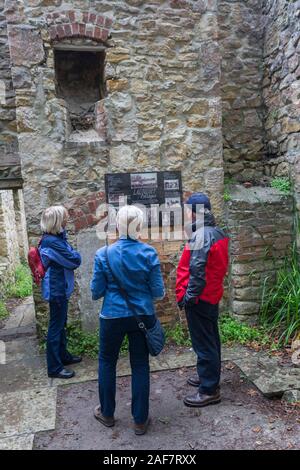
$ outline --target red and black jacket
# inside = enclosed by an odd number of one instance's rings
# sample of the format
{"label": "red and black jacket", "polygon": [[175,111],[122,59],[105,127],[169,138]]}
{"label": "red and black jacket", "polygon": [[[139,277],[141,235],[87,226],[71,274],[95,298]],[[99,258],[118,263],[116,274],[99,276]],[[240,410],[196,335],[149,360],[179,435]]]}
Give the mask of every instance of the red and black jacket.
{"label": "red and black jacket", "polygon": [[176,298],[178,303],[190,304],[197,303],[200,299],[211,304],[217,304],[221,300],[223,293],[223,281],[227,272],[229,259],[228,251],[229,239],[221,229],[216,226],[213,214],[209,213],[204,215],[204,231],[200,229],[196,230],[184,249],[177,268],[176,291]]}

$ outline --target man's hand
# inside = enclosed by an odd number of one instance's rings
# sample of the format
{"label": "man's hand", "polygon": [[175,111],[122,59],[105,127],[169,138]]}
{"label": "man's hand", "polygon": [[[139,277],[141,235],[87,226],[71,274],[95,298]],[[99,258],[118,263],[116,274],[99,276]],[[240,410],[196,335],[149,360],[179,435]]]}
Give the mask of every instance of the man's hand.
{"label": "man's hand", "polygon": [[177,303],[178,306],[180,310],[183,310],[183,308],[196,304],[196,299],[198,298],[188,298],[187,299],[186,294],[181,301]]}
{"label": "man's hand", "polygon": [[184,302],[184,298],[179,302],[177,302],[177,304],[178,308],[182,311],[185,305]]}

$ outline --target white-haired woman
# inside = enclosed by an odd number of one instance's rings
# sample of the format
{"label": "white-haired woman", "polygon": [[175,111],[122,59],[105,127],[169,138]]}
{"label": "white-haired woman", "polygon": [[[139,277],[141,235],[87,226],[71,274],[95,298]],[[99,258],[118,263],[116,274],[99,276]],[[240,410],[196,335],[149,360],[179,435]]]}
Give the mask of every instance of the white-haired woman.
{"label": "white-haired woman", "polygon": [[[132,372],[132,413],[135,425],[135,434],[140,435],[146,432],[149,422],[149,392],[150,388],[149,355],[145,337],[133,315],[132,307],[148,328],[153,327],[155,320],[155,313],[153,300],[164,297],[164,288],[158,256],[155,249],[139,240],[143,222],[143,212],[136,206],[124,206],[119,211],[117,217],[117,225],[120,238],[108,248],[104,247],[97,251],[95,258],[93,278],[91,284],[92,295],[94,300],[104,297],[100,318],[99,388],[99,394],[100,406],[95,407],[94,416],[104,425],[110,427],[115,424],[114,418],[116,386],[116,366],[120,350],[124,337],[128,335],[130,360]],[[130,299],[131,309],[128,305],[124,296],[123,288]]]}
{"label": "white-haired woman", "polygon": [[75,373],[71,370],[65,369],[65,366],[80,362],[81,358],[76,356],[72,356],[67,350],[66,328],[68,307],[68,301],[74,289],[74,270],[80,266],[81,262],[80,254],[72,248],[68,242],[65,228],[68,220],[68,211],[62,206],[52,206],[43,211],[41,222],[41,229],[43,234],[39,248],[42,261],[47,270],[44,278],[42,282],[42,294],[44,299],[49,302],[50,315],[47,339],[47,360],[48,376],[65,379],[73,377]]}

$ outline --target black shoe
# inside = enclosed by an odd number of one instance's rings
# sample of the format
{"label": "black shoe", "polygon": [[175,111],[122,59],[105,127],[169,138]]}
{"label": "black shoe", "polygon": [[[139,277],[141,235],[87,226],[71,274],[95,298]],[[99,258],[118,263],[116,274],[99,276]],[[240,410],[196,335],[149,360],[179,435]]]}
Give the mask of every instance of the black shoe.
{"label": "black shoe", "polygon": [[82,357],[80,356],[72,356],[72,358],[67,361],[63,362],[64,365],[69,365],[79,363],[82,361]]}
{"label": "black shoe", "polygon": [[54,374],[48,374],[48,377],[52,378],[69,379],[75,376],[75,372],[71,370],[63,369],[58,373]]}
{"label": "black shoe", "polygon": [[210,405],[219,403],[221,400],[220,391],[218,390],[212,395],[208,395],[199,393],[199,392],[194,395],[186,396],[184,399],[184,403],[186,406],[193,407],[202,407]]}

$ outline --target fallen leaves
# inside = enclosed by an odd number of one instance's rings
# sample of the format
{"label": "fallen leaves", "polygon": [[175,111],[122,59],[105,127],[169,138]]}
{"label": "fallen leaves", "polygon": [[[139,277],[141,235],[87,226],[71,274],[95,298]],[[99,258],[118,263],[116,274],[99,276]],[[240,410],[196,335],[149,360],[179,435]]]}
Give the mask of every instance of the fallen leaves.
{"label": "fallen leaves", "polygon": [[262,431],[262,428],[259,426],[252,428],[252,432],[259,433]]}
{"label": "fallen leaves", "polygon": [[170,418],[168,417],[159,417],[158,420],[159,421],[164,424],[169,424],[170,422]]}

